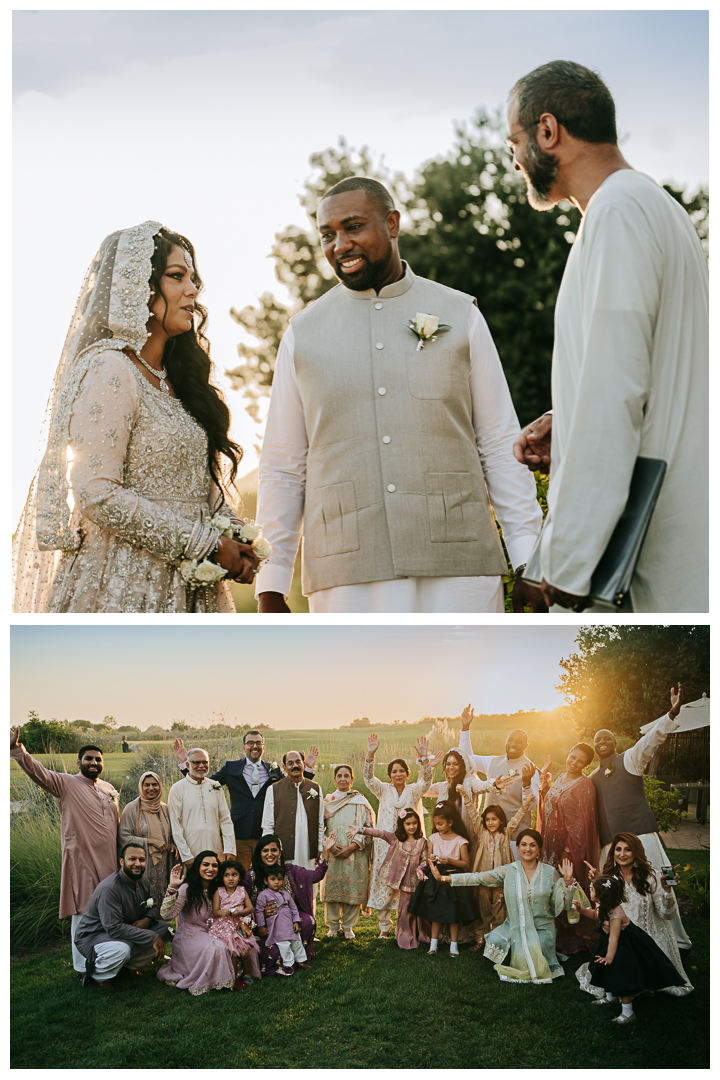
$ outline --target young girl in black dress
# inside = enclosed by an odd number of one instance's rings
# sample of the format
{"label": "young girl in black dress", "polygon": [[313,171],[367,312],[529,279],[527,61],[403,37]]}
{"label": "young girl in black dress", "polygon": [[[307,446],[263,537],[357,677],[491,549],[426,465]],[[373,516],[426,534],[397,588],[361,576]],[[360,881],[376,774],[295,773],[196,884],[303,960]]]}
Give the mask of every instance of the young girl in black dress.
{"label": "young girl in black dress", "polygon": [[594,904],[593,908],[582,908],[577,901],[572,904],[581,914],[599,922],[600,936],[594,959],[589,963],[592,984],[605,989],[605,997],[595,1000],[594,1005],[606,1005],[621,999],[622,1013],[612,1021],[622,1024],[630,1024],[636,1020],[632,1004],[633,997],[645,990],[660,990],[669,986],[684,985],[680,975],[652,938],[628,918],[622,906],[625,886],[621,877],[603,875],[596,878],[591,885],[591,898]]}
{"label": "young girl in black dress", "polygon": [[407,910],[432,924],[429,956],[437,953],[440,928],[442,924],[449,924],[451,940],[450,956],[459,956],[458,941],[458,923],[470,923],[479,917],[479,910],[472,887],[452,888],[448,883],[439,881],[441,875],[470,871],[469,838],[464,824],[455,806],[449,802],[438,803],[432,813],[433,832],[428,841],[428,858],[432,877],[418,868],[417,874],[419,882]]}

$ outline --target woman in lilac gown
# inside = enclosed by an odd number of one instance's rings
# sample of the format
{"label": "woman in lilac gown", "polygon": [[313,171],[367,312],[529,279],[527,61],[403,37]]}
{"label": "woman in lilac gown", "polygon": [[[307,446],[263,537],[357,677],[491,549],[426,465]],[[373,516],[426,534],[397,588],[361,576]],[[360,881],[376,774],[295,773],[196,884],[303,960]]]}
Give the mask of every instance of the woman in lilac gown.
{"label": "woman in lilac gown", "polygon": [[[264,887],[262,876],[262,867],[278,865],[285,875],[284,888],[291,894],[299,911],[301,924],[300,937],[309,960],[314,954],[314,942],[316,923],[313,912],[313,886],[324,878],[328,868],[327,855],[338,839],[334,832],[323,840],[322,857],[313,871],[294,864],[285,864],[282,855],[282,845],[278,836],[270,834],[259,839],[253,854],[253,867],[245,876],[244,886],[251,902],[255,906],[259,894]],[[267,945],[266,941],[258,936],[260,948],[260,969],[263,976],[275,975],[284,966],[277,945]],[[273,914],[266,909],[266,915]]]}
{"label": "woman in lilac gown", "polygon": [[161,918],[168,920],[176,917],[177,927],[173,940],[171,961],[157,970],[158,979],[188,990],[193,995],[200,995],[212,989],[234,988],[235,976],[231,953],[221,939],[211,936],[208,932],[208,920],[212,915],[212,897],[217,887],[218,859],[216,853],[210,850],[199,853],[187,873],[187,881],[181,885],[183,870],[182,863],[172,868],[166,897],[161,907]]}

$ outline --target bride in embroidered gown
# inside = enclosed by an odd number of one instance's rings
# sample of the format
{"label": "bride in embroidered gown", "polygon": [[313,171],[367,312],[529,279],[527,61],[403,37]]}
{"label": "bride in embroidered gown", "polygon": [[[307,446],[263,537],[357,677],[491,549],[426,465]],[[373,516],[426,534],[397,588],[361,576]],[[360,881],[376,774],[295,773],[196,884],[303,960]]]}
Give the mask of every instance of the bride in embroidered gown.
{"label": "bride in embroidered gown", "polygon": [[208,522],[216,512],[236,519],[224,500],[221,457],[229,463],[228,480],[232,483],[242,451],[227,435],[231,416],[218,390],[212,385],[209,347],[202,331],[207,315],[196,299],[203,285],[194,265],[194,249],[188,240],[151,221],[106,237],[88,272],[62,354],[48,408],[48,442],[13,541],[14,611],[28,612],[234,612],[228,579],[188,590],[179,569],[180,561],[211,558],[235,580],[251,583],[258,564],[251,548],[225,536]]}

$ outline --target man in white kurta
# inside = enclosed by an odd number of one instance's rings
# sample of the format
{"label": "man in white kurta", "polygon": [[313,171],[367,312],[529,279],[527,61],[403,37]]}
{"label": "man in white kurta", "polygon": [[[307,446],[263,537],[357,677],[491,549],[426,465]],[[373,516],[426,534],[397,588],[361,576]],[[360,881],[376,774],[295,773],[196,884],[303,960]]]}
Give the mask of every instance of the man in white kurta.
{"label": "man in white kurta", "polygon": [[[539,795],[539,772],[525,753],[528,742],[527,734],[521,729],[513,729],[507,734],[505,746],[505,755],[475,755],[472,750],[470,726],[474,719],[474,711],[469,705],[462,714],[462,727],[458,747],[470,757],[475,767],[484,774],[488,781],[513,775],[512,783],[500,793],[490,792],[485,797],[485,806],[492,804],[499,805],[504,811],[509,822],[516,813],[531,790],[537,802]],[[531,827],[531,811],[529,809],[518,830]],[[529,778],[523,775],[524,766],[532,768],[532,774]],[[512,839],[511,846],[513,854],[517,855],[517,843]]]}
{"label": "man in white kurta", "polygon": [[219,857],[235,855],[236,849],[233,825],[224,790],[219,783],[208,778],[209,760],[206,751],[195,748],[188,751],[188,775],[173,785],[168,796],[168,806],[172,827],[173,840],[185,866],[189,867],[200,852],[207,850],[216,852]]}
{"label": "man in white kurta", "polygon": [[[556,306],[552,380],[552,446],[547,518],[542,538],[541,561],[546,597],[562,610],[589,593],[592,574],[626,505],[631,476],[638,456],[666,461],[667,471],[630,590],[634,612],[708,612],[708,276],[705,256],[694,226],[682,206],[649,177],[629,167],[614,142],[587,142],[570,134],[560,117],[552,115],[552,69],[543,77],[549,89],[531,89],[526,106],[539,120],[523,134],[522,79],[513,92],[507,118],[519,170],[525,174],[532,203],[542,210],[566,197],[583,211],[583,219],[568,260]],[[557,168],[553,179],[541,187],[541,200],[533,202],[532,185],[537,161],[546,166],[548,158]],[[539,434],[542,418],[523,432],[520,458]],[[563,68],[578,68],[582,79],[591,74],[577,65],[562,64]],[[524,458],[530,467],[537,467],[538,455]],[[610,93],[600,83],[598,100]]]}
{"label": "man in white kurta", "polygon": [[[502,367],[487,325],[471,297],[414,275],[397,251],[399,215],[382,185],[359,177],[338,184],[322,199],[317,219],[324,251],[341,284],[294,317],[280,344],[259,470],[258,518],[274,551],[259,573],[256,588],[261,612],[285,611],[299,540],[303,533],[303,586],[312,613],[453,612],[503,612],[502,574],[507,570],[488,502],[488,494],[514,567],[526,562],[542,522],[534,482],[513,458],[512,445],[519,428]],[[423,313],[448,324],[446,329],[421,344],[407,323]],[[351,187],[357,182],[372,185],[367,189]]]}

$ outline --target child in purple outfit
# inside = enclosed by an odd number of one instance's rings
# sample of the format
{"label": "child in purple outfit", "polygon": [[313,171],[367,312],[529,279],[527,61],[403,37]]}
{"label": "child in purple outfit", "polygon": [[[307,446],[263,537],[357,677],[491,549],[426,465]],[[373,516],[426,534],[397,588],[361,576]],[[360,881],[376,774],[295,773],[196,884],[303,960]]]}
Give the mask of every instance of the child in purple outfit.
{"label": "child in purple outfit", "polygon": [[[258,895],[255,908],[255,919],[261,937],[265,938],[268,946],[277,945],[284,966],[276,972],[280,975],[289,976],[294,974],[295,962],[299,967],[310,968],[306,962],[307,956],[299,935],[301,926],[299,912],[291,895],[283,889],[284,875],[277,867],[269,867],[264,875],[265,888]],[[265,916],[265,908],[271,904],[275,905],[275,914]]]}

